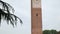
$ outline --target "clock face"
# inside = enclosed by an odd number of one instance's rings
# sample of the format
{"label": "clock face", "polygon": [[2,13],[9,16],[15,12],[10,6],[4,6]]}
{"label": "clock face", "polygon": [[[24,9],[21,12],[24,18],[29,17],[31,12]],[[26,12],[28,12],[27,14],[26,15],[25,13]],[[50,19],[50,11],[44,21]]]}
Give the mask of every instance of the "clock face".
{"label": "clock face", "polygon": [[32,0],[32,7],[35,8],[41,8],[41,0]]}

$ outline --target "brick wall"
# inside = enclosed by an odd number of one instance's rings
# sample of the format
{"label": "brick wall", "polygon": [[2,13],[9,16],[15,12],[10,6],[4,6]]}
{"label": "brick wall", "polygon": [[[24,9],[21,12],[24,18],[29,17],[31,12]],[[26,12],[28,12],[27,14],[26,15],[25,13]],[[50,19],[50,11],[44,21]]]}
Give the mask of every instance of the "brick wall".
{"label": "brick wall", "polygon": [[32,33],[33,34],[42,34],[42,19],[41,8],[32,8],[31,14],[31,18],[32,24],[31,22],[32,26],[31,25],[32,29],[32,31],[31,29]]}

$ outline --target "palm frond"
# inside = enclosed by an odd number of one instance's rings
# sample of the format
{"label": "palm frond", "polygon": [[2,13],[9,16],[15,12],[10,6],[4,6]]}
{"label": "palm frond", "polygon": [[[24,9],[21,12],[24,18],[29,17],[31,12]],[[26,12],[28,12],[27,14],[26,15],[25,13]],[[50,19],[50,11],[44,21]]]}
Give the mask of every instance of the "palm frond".
{"label": "palm frond", "polygon": [[[11,25],[14,27],[14,25],[16,25],[18,20],[20,20],[20,22],[21,24],[23,23],[22,20],[18,17],[16,15],[14,15],[14,12],[15,11],[14,8],[7,3],[2,1],[0,1],[0,3],[2,3],[2,7],[3,7],[3,9],[0,9],[0,24],[1,24],[1,19],[2,17],[1,16],[3,16],[4,18],[7,21],[7,24],[9,24],[9,21]],[[10,13],[10,9],[12,9],[13,14],[12,13]],[[5,11],[7,11],[5,12]],[[7,12],[7,13],[6,13]]]}

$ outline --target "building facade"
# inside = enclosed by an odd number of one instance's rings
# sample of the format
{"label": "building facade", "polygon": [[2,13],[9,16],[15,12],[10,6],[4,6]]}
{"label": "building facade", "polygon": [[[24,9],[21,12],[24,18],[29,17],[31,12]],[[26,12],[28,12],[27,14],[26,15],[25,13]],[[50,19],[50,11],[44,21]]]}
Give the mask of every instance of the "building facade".
{"label": "building facade", "polygon": [[31,14],[31,23],[32,21],[31,25],[33,26],[31,26],[32,30],[31,28],[32,34],[42,34],[42,14],[41,10],[42,12],[41,7],[41,0],[32,0],[32,4],[31,11],[32,9]]}

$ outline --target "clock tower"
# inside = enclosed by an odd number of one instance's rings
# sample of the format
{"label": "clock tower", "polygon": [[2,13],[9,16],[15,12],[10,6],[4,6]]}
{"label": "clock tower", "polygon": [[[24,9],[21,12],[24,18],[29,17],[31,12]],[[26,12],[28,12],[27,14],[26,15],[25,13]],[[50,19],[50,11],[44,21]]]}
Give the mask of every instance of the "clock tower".
{"label": "clock tower", "polygon": [[31,30],[32,34],[42,34],[42,18],[41,5],[41,0],[30,0],[32,1],[31,4],[32,4],[31,7],[31,23],[32,21],[31,25],[32,24],[31,28],[33,28]]}

